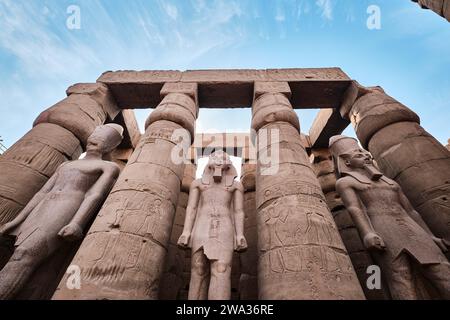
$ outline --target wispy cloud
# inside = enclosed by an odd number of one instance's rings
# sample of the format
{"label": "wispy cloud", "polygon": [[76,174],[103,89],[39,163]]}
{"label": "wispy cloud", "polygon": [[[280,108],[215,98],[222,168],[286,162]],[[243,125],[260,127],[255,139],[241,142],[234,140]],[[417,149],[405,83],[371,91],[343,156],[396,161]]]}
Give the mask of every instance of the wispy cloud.
{"label": "wispy cloud", "polygon": [[332,20],[333,18],[333,8],[332,1],[330,0],[317,0],[316,3],[316,4],[320,9],[322,12],[322,17],[327,20]]}

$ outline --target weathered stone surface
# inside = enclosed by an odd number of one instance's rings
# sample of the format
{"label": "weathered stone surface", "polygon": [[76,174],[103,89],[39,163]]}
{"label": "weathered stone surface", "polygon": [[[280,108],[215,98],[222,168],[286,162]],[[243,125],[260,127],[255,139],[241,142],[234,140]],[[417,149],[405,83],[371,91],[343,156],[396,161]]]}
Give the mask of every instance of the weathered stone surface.
{"label": "weathered stone surface", "polygon": [[[123,128],[115,124],[98,126],[88,140],[88,146],[85,158],[60,165],[50,179],[33,197],[16,218],[0,227],[0,238],[7,236],[15,237],[14,252],[10,260],[0,271],[0,299],[12,299],[17,298],[18,293],[30,284],[33,275],[44,264],[55,267],[58,271],[49,273],[50,269],[42,276],[45,282],[39,283],[52,287],[58,279],[53,278],[61,274],[61,269],[64,270],[65,254],[73,251],[73,247],[70,242],[81,240],[84,232],[111,189],[119,173],[119,169],[115,164],[103,160],[103,156],[111,151],[119,145],[123,137]],[[50,258],[55,258],[55,253],[57,259],[63,258],[55,264],[49,263]],[[38,286],[37,290],[41,290],[41,296],[49,293],[42,292],[43,286]]]}
{"label": "weathered stone surface", "polygon": [[185,165],[185,169],[183,178],[182,183],[182,191],[188,193],[191,184],[196,178],[196,174],[197,166],[194,164],[190,163]]}
{"label": "weathered stone surface", "polygon": [[[298,142],[300,138],[298,120],[287,98],[281,94],[268,93],[262,95],[254,102],[252,128],[280,131],[281,141],[278,145],[293,152],[290,161],[274,161],[278,169],[268,176],[270,168],[263,167],[261,153],[259,151],[256,178],[256,202],[258,225],[258,261],[259,299],[365,299],[349,258],[332,217],[317,179],[311,167],[305,150]],[[272,114],[282,111],[283,117],[272,116],[264,111],[270,108]],[[270,140],[268,149],[278,146]],[[269,116],[258,116],[263,112]]]}
{"label": "weathered stone surface", "polygon": [[71,94],[70,96],[41,113],[35,121],[33,125],[35,126],[42,123],[50,123],[58,125],[66,129],[71,132],[81,141],[83,146],[85,146],[87,139],[94,130],[96,126],[103,124],[107,118],[107,113],[99,103],[88,95],[80,94]]}
{"label": "weathered stone surface", "polygon": [[[382,270],[391,295],[393,299],[419,299],[414,273],[414,268],[420,269],[420,273],[432,284],[444,299],[450,298],[450,285],[448,281],[450,274],[450,265],[443,253],[445,246],[443,241],[435,238],[419,215],[413,208],[397,183],[383,175],[374,164],[370,154],[366,151],[362,150],[355,139],[342,136],[335,136],[330,141],[330,148],[336,165],[338,180],[336,184],[336,188],[350,214],[361,237],[365,249],[372,251],[374,260]],[[360,244],[352,241],[351,251],[357,250]],[[355,240],[355,235],[348,235],[350,229],[346,229],[347,236]]]}
{"label": "weathered stone surface", "polygon": [[155,108],[160,102],[158,95],[164,83],[186,82],[191,83],[198,83],[198,93],[200,108],[246,108],[251,106],[254,93],[254,82],[258,81],[267,82],[288,82],[292,88],[294,108],[337,108],[347,87],[351,82],[347,75],[338,68],[317,68],[315,69],[280,69],[258,70],[235,69],[225,70],[197,70],[181,72],[177,71],[126,71],[106,72],[97,81],[105,84],[109,87],[121,108]]}
{"label": "weathered stone surface", "polygon": [[[93,224],[72,263],[80,266],[84,285],[80,290],[70,291],[64,287],[64,277],[54,297],[56,299],[157,299],[159,292],[159,283],[164,270],[165,257],[169,248],[169,243],[185,165],[181,160],[179,164],[173,161],[171,154],[178,141],[173,140],[173,131],[187,129],[173,121],[173,112],[179,108],[191,115],[191,106],[196,104],[186,95],[187,99],[176,99],[180,104],[176,106],[162,104],[163,114],[167,115],[167,119],[163,117],[154,117],[147,121],[146,131]],[[188,127],[194,127],[194,117]],[[169,99],[171,95],[179,95],[179,93],[169,94],[165,97]],[[181,105],[185,101],[187,105]]]}
{"label": "weathered stone surface", "polygon": [[420,119],[415,113],[380,90],[375,89],[370,92],[357,99],[350,112],[350,119],[354,126],[359,140],[364,147],[367,147],[370,140],[374,134],[388,125],[399,122],[413,122],[420,123]]}
{"label": "weathered stone surface", "polygon": [[70,132],[63,128],[53,124],[43,123],[35,127],[5,152],[0,159],[0,166],[2,174],[0,176],[0,225],[12,220],[34,195],[43,186],[58,167],[64,161],[77,159],[82,151],[79,140]]}
{"label": "weathered stone surface", "polygon": [[[300,126],[296,113],[292,112],[292,108],[289,100],[286,96],[279,94],[268,93],[261,96],[257,99],[255,101],[253,108],[252,129],[257,131],[268,124],[275,122],[287,122],[300,131]],[[278,106],[275,109],[274,106]]]}
{"label": "weathered stone surface", "polygon": [[232,282],[237,287],[239,276],[233,279],[232,274],[232,269],[239,265],[237,261],[233,261],[234,251],[239,252],[247,249],[247,244],[244,234],[244,222],[245,216],[243,208],[244,202],[243,195],[244,189],[241,183],[235,180],[237,172],[233,165],[229,156],[224,152],[220,150],[211,154],[201,179],[195,180],[191,185],[183,230],[177,244],[182,248],[190,248],[192,253],[191,276],[189,287],[189,300],[230,300],[232,292]]}
{"label": "weathered stone surface", "polygon": [[192,164],[187,164],[185,167],[182,189],[179,196],[169,245],[167,256],[165,261],[164,272],[161,279],[159,294],[159,299],[166,300],[175,300],[180,298],[184,282],[184,272],[190,273],[190,267],[186,268],[187,262],[187,257],[186,252],[178,247],[177,244],[178,239],[182,234],[189,194],[188,194],[191,183],[195,180],[196,165]]}
{"label": "weathered stone surface", "polygon": [[241,300],[258,300],[258,279],[257,275],[258,263],[258,256],[257,247],[258,243],[257,230],[257,216],[255,196],[255,186],[256,165],[242,163],[241,180],[245,188],[244,199],[244,210],[245,214],[244,229],[244,234],[247,240],[248,250],[240,254],[240,271],[241,271],[239,283],[239,296]]}
{"label": "weathered stone surface", "polygon": [[118,148],[123,149],[129,149],[127,148],[135,149],[141,137],[141,133],[135,116],[134,111],[129,109],[124,109],[126,110],[122,110],[114,120],[114,123],[121,125],[124,129],[124,139],[121,144]]}
{"label": "weathered stone surface", "polygon": [[260,82],[258,81],[254,83],[254,95],[253,99],[255,100],[264,94],[270,93],[275,94],[281,94],[289,99],[290,98],[292,93],[288,82]]}
{"label": "weathered stone surface", "polygon": [[368,251],[366,251],[355,225],[350,215],[344,206],[341,199],[335,190],[336,178],[334,170],[334,166],[331,154],[327,147],[322,149],[313,149],[310,158],[313,168],[318,178],[321,187],[327,200],[327,204],[331,211],[344,244],[347,250],[360,283],[366,297],[370,300],[387,299],[388,297],[383,286],[382,290],[371,290],[367,287],[366,282],[368,277],[367,270],[369,266],[375,264]]}
{"label": "weathered stone surface", "polygon": [[114,120],[121,111],[118,107],[115,100],[107,86],[103,84],[99,83],[79,83],[69,87],[66,91],[67,96],[75,94],[86,95],[90,97],[102,106],[103,110],[108,114],[109,119]]}
{"label": "weathered stone surface", "polygon": [[[420,126],[418,117],[410,110],[383,93],[382,89],[376,89],[361,97],[357,100],[351,111],[357,134],[363,145],[368,146],[380,168],[385,174],[399,183],[404,192],[415,208],[421,215],[434,234],[450,242],[449,211],[446,206],[432,205],[436,199],[450,198],[450,152]],[[426,201],[431,201],[430,205],[426,205]]]}
{"label": "weathered stone surface", "polygon": [[311,148],[326,148],[328,145],[329,138],[335,135],[341,134],[348,126],[351,122],[348,120],[343,118],[340,114],[338,109],[323,109],[320,110],[313,123],[309,131],[309,136],[311,143]]}

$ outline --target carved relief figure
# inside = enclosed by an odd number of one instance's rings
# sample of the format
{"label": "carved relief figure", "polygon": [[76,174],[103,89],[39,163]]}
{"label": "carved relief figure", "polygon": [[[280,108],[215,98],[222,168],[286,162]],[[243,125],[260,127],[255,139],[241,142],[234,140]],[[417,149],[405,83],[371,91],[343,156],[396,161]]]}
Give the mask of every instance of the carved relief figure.
{"label": "carved relief figure", "polygon": [[191,185],[183,232],[178,241],[178,245],[183,248],[192,248],[191,278],[188,299],[193,300],[229,300],[231,295],[231,270],[233,251],[244,251],[247,247],[247,243],[243,234],[244,224],[243,199],[243,187],[241,183],[235,180],[237,173],[228,155],[222,151],[217,151],[211,155],[201,179],[195,180]]}
{"label": "carved relief figure", "polygon": [[63,241],[74,241],[82,239],[84,231],[112,187],[120,171],[119,166],[114,163],[102,159],[119,145],[123,137],[123,128],[116,124],[108,124],[97,127],[89,138],[87,144],[86,155],[84,159],[67,162],[60,165],[54,174],[14,220],[4,225],[0,230],[0,236],[9,236],[15,238],[15,250],[9,261],[0,272],[0,299],[13,299],[27,281],[37,267],[53,254],[62,245]]}
{"label": "carved relief figure", "polygon": [[450,299],[450,265],[443,253],[447,251],[447,244],[433,235],[418,213],[415,211],[397,183],[383,175],[376,167],[370,154],[359,147],[356,140],[343,136],[335,136],[330,139],[330,147],[334,158],[338,179],[336,187],[347,209],[351,215],[367,249],[373,251],[374,259],[381,268],[392,295],[393,299],[418,299],[413,274],[416,269],[437,289],[442,298]]}

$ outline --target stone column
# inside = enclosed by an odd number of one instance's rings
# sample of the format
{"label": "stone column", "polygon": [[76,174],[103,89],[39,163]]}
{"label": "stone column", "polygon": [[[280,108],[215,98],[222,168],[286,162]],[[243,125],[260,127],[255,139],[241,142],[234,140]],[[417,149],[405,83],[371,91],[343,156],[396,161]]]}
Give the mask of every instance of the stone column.
{"label": "stone column", "polygon": [[197,93],[197,85],[189,83],[166,83],[161,92],[163,100],[147,120],[146,131],[102,208],[71,264],[81,267],[81,290],[69,290],[66,286],[66,277],[62,280],[53,298],[58,299],[157,299],[159,290],[159,285],[167,252],[185,166],[184,162],[175,162],[173,158],[180,138],[174,136],[175,130],[187,130],[190,137],[194,137],[195,120],[198,114]]}
{"label": "stone column", "polygon": [[258,300],[258,280],[257,276],[258,266],[257,237],[257,218],[255,194],[255,189],[256,185],[255,181],[256,169],[256,164],[251,162],[247,159],[243,158],[241,177],[241,181],[245,189],[244,196],[244,210],[245,214],[244,231],[248,246],[248,250],[240,254],[240,266],[241,272],[239,284],[239,288],[240,300]]}
{"label": "stone column", "polygon": [[336,177],[332,157],[327,147],[323,149],[313,149],[310,157],[313,169],[318,178],[321,187],[326,199],[326,202],[332,214],[337,226],[341,237],[347,250],[354,267],[362,288],[368,300],[381,300],[390,299],[389,295],[386,288],[383,284],[381,289],[368,289],[366,282],[370,274],[366,273],[368,267],[375,264],[369,252],[366,250],[354,223],[350,215],[346,209],[335,187],[336,183]]}
{"label": "stone column", "polygon": [[349,118],[352,122],[359,140],[364,148],[369,150],[383,173],[398,182],[416,210],[420,213],[423,219],[435,235],[450,242],[450,152],[440,143],[420,126],[419,117],[411,110],[386,94],[381,88],[360,88],[356,84],[348,89],[347,98],[341,109],[341,114]]}
{"label": "stone column", "polygon": [[[299,120],[289,100],[290,90],[288,83],[262,83],[256,82],[254,95],[252,128],[258,132],[258,139],[260,144],[265,135],[271,137],[266,147],[259,145],[256,181],[256,206],[258,214],[258,250],[259,260],[258,275],[259,299],[364,299],[364,295],[344,245],[328,208],[317,178],[312,169],[306,152],[301,142]],[[265,153],[272,156],[271,166],[266,166]],[[271,136],[279,133],[279,139],[275,139]]]}
{"label": "stone column", "polygon": [[[162,275],[159,295],[159,299],[164,300],[176,300],[181,298],[181,292],[185,284],[185,278],[188,282],[190,278],[190,263],[188,269],[185,268],[190,260],[190,251],[178,248],[177,242],[182,233],[184,225],[187,203],[188,203],[189,191],[191,183],[195,180],[197,166],[194,164],[186,164],[181,190],[179,197],[172,230],[170,238],[168,253],[166,258],[163,277]],[[186,272],[189,274],[186,276]]]}
{"label": "stone column", "polygon": [[128,161],[135,149],[131,148],[116,148],[111,154],[111,158],[110,160],[118,165],[121,171],[125,168]]}
{"label": "stone column", "polygon": [[87,139],[97,125],[103,124],[107,118],[109,113],[115,113],[115,103],[106,86],[102,84],[76,84],[67,90],[68,97],[40,114],[35,121],[32,129],[3,154],[0,160],[0,211],[0,225],[12,220],[22,209],[34,195],[46,182],[62,162],[78,158],[86,144]]}

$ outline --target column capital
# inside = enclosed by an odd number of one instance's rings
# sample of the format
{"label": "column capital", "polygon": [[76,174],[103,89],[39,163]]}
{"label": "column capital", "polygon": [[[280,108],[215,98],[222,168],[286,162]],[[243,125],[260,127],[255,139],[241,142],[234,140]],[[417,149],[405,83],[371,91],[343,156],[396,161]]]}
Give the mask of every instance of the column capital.
{"label": "column capital", "polygon": [[162,88],[160,94],[161,94],[161,98],[165,98],[168,94],[173,93],[178,93],[187,95],[191,98],[193,99],[197,106],[198,106],[198,84],[194,82],[174,82],[172,83],[165,83]]}
{"label": "column capital", "polygon": [[66,91],[67,96],[76,95],[78,94],[83,95],[87,95],[100,104],[111,120],[115,119],[117,115],[122,111],[118,106],[107,85],[100,83],[77,83],[70,86]]}
{"label": "column capital", "polygon": [[375,87],[367,88],[360,85],[357,81],[353,81],[349,86],[345,92],[343,100],[339,109],[341,116],[345,119],[349,119],[350,117],[349,115],[354,103],[362,96],[368,93],[370,93],[372,89],[376,88],[380,91],[385,91],[380,87]]}
{"label": "column capital", "polygon": [[267,93],[271,93],[273,94],[278,93],[282,94],[288,98],[289,100],[291,97],[292,93],[288,82],[276,82],[256,81],[254,84],[254,101],[260,97],[261,96]]}

